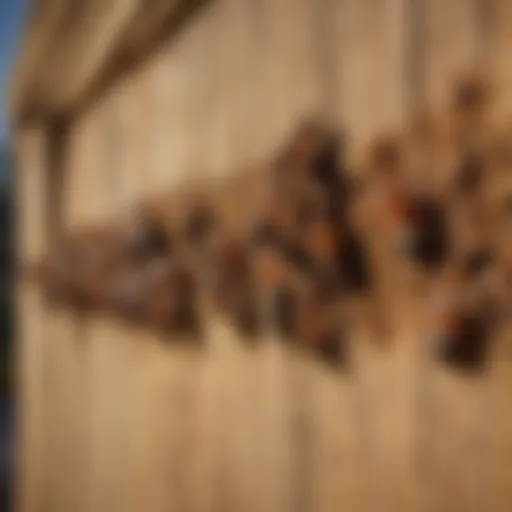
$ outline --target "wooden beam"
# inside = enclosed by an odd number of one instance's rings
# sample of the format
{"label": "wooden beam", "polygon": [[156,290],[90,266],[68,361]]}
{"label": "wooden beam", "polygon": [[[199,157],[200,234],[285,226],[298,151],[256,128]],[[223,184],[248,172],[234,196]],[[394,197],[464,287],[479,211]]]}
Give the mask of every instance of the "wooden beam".
{"label": "wooden beam", "polygon": [[[110,2],[95,4],[89,4],[89,16],[87,21],[79,22],[81,26],[81,37],[71,34],[71,50],[67,55],[67,60],[58,64],[60,73],[48,76],[48,87],[46,91],[48,104],[51,109],[63,111],[70,110],[80,97],[84,95],[86,90],[102,70],[123,39],[127,29],[134,21],[141,4],[141,0],[114,0]],[[61,93],[55,94],[56,89]]]}
{"label": "wooden beam", "polygon": [[76,0],[72,3],[61,0],[47,0],[48,4],[38,15],[38,22],[28,30],[27,43],[18,67],[14,74],[11,98],[11,115],[14,122],[34,112],[43,116],[59,115],[73,111],[78,105],[83,106],[90,102],[96,91],[103,91],[122,73],[142,60],[142,56],[152,51],[164,38],[168,37],[194,9],[206,0],[160,0],[149,3],[139,0],[112,0],[108,2],[93,0]]}
{"label": "wooden beam", "polygon": [[12,74],[9,90],[9,116],[13,123],[19,121],[32,98],[34,81],[47,62],[47,58],[54,38],[58,32],[70,4],[64,0],[41,0],[34,3],[33,9],[38,11],[32,22],[27,26],[25,40],[18,61]]}

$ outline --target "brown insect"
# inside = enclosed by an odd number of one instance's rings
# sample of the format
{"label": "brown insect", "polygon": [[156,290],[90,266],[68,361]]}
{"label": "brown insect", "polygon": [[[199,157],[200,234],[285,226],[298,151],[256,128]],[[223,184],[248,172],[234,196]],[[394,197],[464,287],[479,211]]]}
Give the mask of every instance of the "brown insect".
{"label": "brown insect", "polygon": [[467,151],[462,154],[458,169],[456,174],[454,187],[457,194],[466,197],[474,194],[481,190],[483,185],[486,171],[486,163],[482,154],[476,151]]}
{"label": "brown insect", "polygon": [[292,340],[297,336],[297,330],[299,318],[299,298],[297,292],[289,285],[284,284],[274,289],[272,300],[272,322],[278,333],[283,339]]}
{"label": "brown insect", "polygon": [[213,267],[215,271],[214,295],[218,306],[221,311],[234,320],[235,325],[241,329],[244,334],[254,334],[258,328],[258,311],[255,293],[255,277],[251,260],[250,248],[240,240],[232,237],[226,236],[219,244],[213,258]]}
{"label": "brown insect", "polygon": [[303,296],[300,305],[300,313],[298,321],[298,330],[300,338],[306,347],[314,347],[320,336],[325,329],[328,322],[327,302],[320,296],[314,292],[314,288],[312,288],[306,297]]}
{"label": "brown insect", "polygon": [[318,338],[316,342],[316,353],[325,363],[335,367],[344,366],[347,362],[347,344],[346,333],[339,329],[332,328],[330,329],[326,329]]}
{"label": "brown insect", "polygon": [[485,366],[488,344],[491,332],[488,319],[483,311],[468,311],[452,317],[450,323],[447,327],[443,341],[439,347],[439,356],[442,361],[453,367],[463,370],[473,372],[481,370]]}
{"label": "brown insect", "polygon": [[303,121],[295,133],[290,142],[287,153],[292,162],[306,168],[310,168],[321,150],[322,146],[325,144],[328,137],[328,131],[322,122],[317,119],[310,118]]}
{"label": "brown insect", "polygon": [[260,332],[261,323],[257,298],[255,291],[255,287],[251,286],[241,287],[237,290],[236,296],[236,300],[233,300],[232,307],[230,311],[230,315],[234,322],[234,324],[245,337],[245,339],[253,340],[256,335]]}
{"label": "brown insect", "polygon": [[216,230],[219,224],[219,220],[213,208],[205,203],[201,203],[193,206],[186,213],[183,224],[183,233],[187,242],[189,242],[195,249],[200,250],[201,248],[208,239]]}
{"label": "brown insect", "polygon": [[456,112],[465,113],[471,113],[486,106],[488,102],[490,94],[490,89],[489,84],[486,80],[483,75],[476,73],[470,73],[466,76],[461,78],[455,87],[453,98],[453,105]]}
{"label": "brown insect", "polygon": [[112,278],[108,304],[110,309],[124,318],[132,322],[143,322],[147,316],[147,311],[144,299],[146,288],[146,284],[143,273],[135,272],[131,266],[123,263],[117,270]]}
{"label": "brown insect", "polygon": [[145,282],[143,288],[145,304],[146,304],[147,318],[150,323],[158,326],[167,327],[171,325],[172,314],[176,306],[176,291],[173,286],[172,280],[173,264],[173,260],[155,260],[148,263],[144,271],[141,272],[142,278]]}
{"label": "brown insect", "polygon": [[76,307],[82,308],[86,306],[87,302],[85,293],[82,286],[81,273],[84,267],[84,257],[82,248],[76,239],[66,239],[59,242],[47,256],[41,265],[42,283],[47,297],[52,303],[65,304]]}
{"label": "brown insect", "polygon": [[310,225],[306,227],[306,235],[307,245],[314,257],[324,262],[328,262],[332,263],[338,252],[342,241],[342,235],[331,220],[325,215],[323,215],[311,220]]}
{"label": "brown insect", "polygon": [[89,306],[96,307],[101,307],[105,306],[109,299],[112,286],[112,278],[122,258],[122,243],[120,234],[117,230],[107,229],[94,229],[82,235],[79,244],[82,262],[79,268],[76,269],[76,276],[80,287]]}
{"label": "brown insect", "polygon": [[346,363],[346,355],[347,341],[343,331],[338,328],[332,316],[332,310],[333,304],[328,301],[313,288],[311,293],[303,299],[300,305],[300,313],[298,314],[297,329],[298,336],[304,346],[323,361],[331,365],[336,366],[342,365]]}
{"label": "brown insect", "polygon": [[492,263],[492,259],[486,250],[478,251],[469,255],[453,268],[452,276],[448,276],[445,283],[448,287],[445,293],[444,300],[441,304],[437,316],[437,355],[440,360],[454,368],[469,372],[477,372],[484,368],[487,358],[488,349],[495,327],[497,318],[495,314],[493,302],[489,300],[486,283],[484,276]]}
{"label": "brown insect", "polygon": [[199,334],[200,328],[199,306],[196,282],[190,271],[185,266],[179,265],[172,272],[170,283],[174,299],[170,317],[170,328],[177,332],[188,334]]}
{"label": "brown insect", "polygon": [[368,161],[368,167],[373,170],[383,173],[396,173],[402,168],[403,162],[403,155],[398,139],[392,136],[382,136],[374,141],[369,150]]}
{"label": "brown insect", "polygon": [[140,206],[134,212],[130,223],[129,223],[126,241],[126,255],[134,265],[143,265],[148,261],[154,257],[166,257],[173,251],[173,240],[162,218],[148,208]]}

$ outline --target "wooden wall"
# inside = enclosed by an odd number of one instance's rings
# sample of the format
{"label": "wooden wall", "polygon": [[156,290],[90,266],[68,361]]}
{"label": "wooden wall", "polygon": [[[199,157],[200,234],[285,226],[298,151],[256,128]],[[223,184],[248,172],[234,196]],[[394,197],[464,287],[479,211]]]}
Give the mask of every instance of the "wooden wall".
{"label": "wooden wall", "polygon": [[[202,350],[177,347],[149,331],[129,327],[110,317],[82,318],[63,310],[48,309],[35,290],[20,286],[19,378],[20,396],[19,509],[24,512],[303,511],[433,512],[504,511],[512,507],[512,416],[507,409],[512,370],[504,342],[497,344],[491,374],[477,381],[452,376],[430,363],[419,349],[423,334],[414,306],[400,311],[396,347],[387,354],[370,347],[363,329],[352,337],[357,372],[338,375],[285,349],[271,332],[254,348],[249,347],[220,319],[211,319],[206,346]],[[362,148],[372,135],[400,125],[420,100],[436,108],[445,102],[450,83],[460,70],[483,63],[497,80],[502,92],[497,115],[512,107],[512,77],[507,65],[512,46],[512,10],[507,0],[212,0],[135,73],[123,79],[73,125],[66,154],[61,225],[71,228],[125,212],[138,199],[184,183],[223,178],[267,159],[304,115],[317,111],[348,125],[355,149]],[[35,128],[21,135],[20,210],[21,255],[34,257],[44,251],[47,184],[45,128]],[[489,17],[481,14],[485,2]]]}

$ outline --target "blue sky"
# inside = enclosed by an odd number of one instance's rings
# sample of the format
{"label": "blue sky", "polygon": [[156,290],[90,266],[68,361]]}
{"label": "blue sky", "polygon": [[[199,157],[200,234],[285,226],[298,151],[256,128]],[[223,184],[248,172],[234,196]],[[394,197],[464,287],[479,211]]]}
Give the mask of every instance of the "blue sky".
{"label": "blue sky", "polygon": [[7,132],[5,108],[6,99],[9,81],[9,74],[17,53],[19,46],[19,41],[28,4],[28,0],[0,0],[0,92],[2,96],[0,106],[0,141],[4,139]]}

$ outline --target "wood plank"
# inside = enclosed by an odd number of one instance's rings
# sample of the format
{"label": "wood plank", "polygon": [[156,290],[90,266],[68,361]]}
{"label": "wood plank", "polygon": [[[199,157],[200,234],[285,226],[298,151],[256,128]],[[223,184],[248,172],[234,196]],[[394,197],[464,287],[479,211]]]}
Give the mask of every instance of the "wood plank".
{"label": "wood plank", "polygon": [[[370,441],[366,436],[367,395],[364,384],[359,377],[356,345],[361,345],[360,333],[350,333],[347,368],[333,369],[318,361],[304,361],[302,371],[306,373],[302,385],[312,388],[302,390],[306,419],[309,423],[311,469],[309,475],[311,482],[302,484],[310,487],[310,502],[308,510],[332,511],[337,510],[370,510],[369,492],[363,483],[368,479],[370,470],[366,443]],[[311,21],[309,29],[310,51],[315,62],[309,62],[309,69],[303,69],[299,72],[316,78],[308,78],[317,90],[317,111],[336,128],[345,128],[352,99],[345,71],[349,64],[342,48],[347,27],[345,23],[353,7],[342,2],[325,1],[309,3]]]}
{"label": "wood plank", "polygon": [[48,358],[45,367],[45,391],[51,399],[47,406],[48,418],[47,429],[48,437],[45,445],[48,477],[48,496],[44,506],[51,510],[62,511],[79,508],[81,501],[80,487],[83,483],[80,460],[81,440],[76,437],[79,432],[77,422],[84,419],[78,409],[81,402],[77,399],[78,385],[77,381],[81,374],[76,351],[80,349],[79,328],[76,317],[64,308],[47,310],[45,317],[45,348]]}
{"label": "wood plank", "polygon": [[18,216],[18,234],[16,250],[23,263],[31,262],[42,254],[47,248],[47,241],[46,211],[48,204],[48,190],[46,161],[48,156],[48,132],[45,126],[35,126],[23,131],[20,135],[15,148],[19,167],[17,176],[18,182],[17,194],[19,199],[17,212]]}
{"label": "wood plank", "polygon": [[[15,289],[17,335],[16,352],[16,372],[18,425],[15,452],[17,463],[15,496],[15,503],[20,511],[43,510],[48,494],[48,460],[46,451],[48,416],[48,398],[45,385],[46,344],[45,325],[45,303],[39,290],[31,283],[19,281]],[[46,250],[47,238],[46,222],[47,196],[46,170],[47,144],[47,134],[43,126],[32,128],[21,133],[16,147],[18,160],[17,214],[18,222],[17,243],[16,252],[21,264],[38,257]]]}
{"label": "wood plank", "polygon": [[338,4],[337,15],[338,39],[334,41],[338,49],[337,74],[340,94],[339,115],[348,127],[356,156],[374,135],[399,125],[403,121],[406,111],[407,85],[405,44],[407,3],[399,0],[393,0],[377,3],[370,0],[344,0]]}
{"label": "wood plank", "polygon": [[[314,361],[293,350],[275,333],[269,332],[262,344],[261,367],[262,394],[260,400],[263,407],[261,413],[261,463],[260,470],[265,486],[261,489],[260,510],[316,510],[321,501],[321,490],[316,486],[324,475],[318,441],[314,433],[317,408],[315,393],[327,392],[325,383],[321,382]],[[291,133],[306,116],[326,114],[321,80],[318,73],[317,61],[316,4],[307,0],[296,2],[283,0],[275,2],[263,2],[257,12],[261,23],[258,30],[259,51],[255,60],[258,80],[256,94],[257,108],[252,111],[256,125],[255,141],[257,156],[273,157],[277,149],[283,146]]]}
{"label": "wood plank", "polygon": [[259,146],[261,154],[271,155],[290,134],[304,117],[311,114],[323,114],[323,100],[320,80],[318,76],[316,60],[317,56],[316,47],[313,3],[306,0],[292,3],[288,0],[264,2],[260,7],[262,22],[260,39],[261,43],[260,51],[262,56],[259,66],[259,86],[261,90],[261,100],[260,114],[256,119],[261,131]]}
{"label": "wood plank", "polygon": [[[68,312],[44,313],[38,297],[25,290],[22,316],[33,315],[35,324],[23,326],[22,340],[42,338],[33,326],[48,322],[49,351],[43,355],[43,341],[22,356],[27,390],[27,417],[38,427],[23,434],[33,454],[24,481],[33,483],[24,500],[27,511],[42,506],[55,510],[216,510],[415,510],[506,510],[510,503],[510,419],[506,402],[511,370],[505,340],[497,346],[491,380],[472,380],[447,372],[423,352],[427,327],[413,321],[421,303],[397,315],[395,344],[387,354],[372,347],[365,333],[353,336],[357,376],[338,375],[286,348],[274,333],[261,336],[258,347],[251,348],[221,319],[213,319],[203,353],[179,349],[150,331],[136,330],[107,318],[90,319],[83,334]],[[405,57],[406,0],[387,0],[378,6],[369,0],[344,0],[336,4],[317,4],[311,0],[281,0],[258,3],[225,1],[195,20],[192,28],[108,99],[124,119],[119,125],[119,163],[107,156],[102,136],[105,117],[77,132],[76,169],[71,168],[66,218],[80,222],[102,220],[141,197],[180,183],[192,175],[195,180],[234,172],[275,149],[304,114],[316,110],[348,121],[356,148],[361,148],[375,134],[401,123],[408,111]],[[428,43],[425,62],[428,101],[436,107],[446,100],[449,82],[456,73],[477,61],[479,32],[474,0],[430,1],[426,5]],[[335,45],[336,78],[328,77],[313,57],[320,52],[315,27],[318,6],[335,10],[332,17],[341,28],[325,43]],[[508,7],[497,1],[501,9],[494,72],[505,90],[507,81]],[[42,388],[53,400],[47,434],[43,431]],[[46,456],[36,448],[46,434],[49,442]],[[39,386],[46,360],[46,387]],[[42,499],[46,478],[49,500]],[[80,501],[89,485],[90,500]],[[499,104],[508,105],[506,90]],[[42,475],[42,464],[48,465],[48,476]],[[38,187],[36,176],[29,185]]]}
{"label": "wood plank", "polygon": [[47,396],[44,384],[45,345],[44,324],[44,304],[38,289],[21,284],[18,289],[17,307],[18,315],[18,339],[16,352],[18,425],[15,453],[18,462],[17,481],[15,492],[15,504],[21,512],[43,510],[48,490],[48,462],[45,451],[47,439]]}
{"label": "wood plank", "polygon": [[[132,494],[136,509],[168,510],[169,506],[177,510],[211,509],[212,493],[207,497],[198,486],[198,481],[206,487],[210,484],[202,476],[202,454],[211,448],[195,440],[203,434],[208,440],[210,424],[215,428],[214,419],[204,426],[200,422],[202,412],[199,408],[202,394],[210,392],[202,380],[204,365],[208,374],[210,365],[205,364],[203,352],[177,347],[187,341],[171,338],[167,340],[148,330],[137,335],[125,331],[125,339],[141,342],[139,355],[132,370],[135,389],[135,409],[145,410],[145,414],[135,420],[130,432],[132,441],[131,482],[138,489]],[[202,139],[198,129],[204,121],[200,107],[204,105],[208,82],[204,67],[209,41],[207,27],[208,18],[193,19],[194,25],[151,63],[157,68],[149,72],[147,67],[134,77],[121,107],[128,109],[132,122],[125,139],[134,142],[130,149],[126,148],[124,175],[131,200],[159,192],[163,186],[171,187],[199,176],[198,144]],[[166,150],[155,151],[153,137],[148,135],[153,132],[159,144],[169,146]],[[153,91],[157,92],[160,103],[154,103]],[[178,346],[164,348],[165,343]],[[165,116],[157,110],[161,108]]]}
{"label": "wood plank", "polygon": [[426,483],[429,495],[430,510],[480,510],[486,499],[488,491],[484,468],[488,441],[482,415],[485,396],[485,385],[478,381],[452,373],[433,364],[428,379],[429,404],[425,404],[432,416],[428,421],[430,436],[428,443],[430,453],[426,462],[430,466],[429,478]]}
{"label": "wood plank", "polygon": [[[510,325],[506,325],[497,333],[492,352],[488,394],[486,398],[488,404],[486,408],[488,433],[490,437],[490,451],[489,458],[490,466],[487,482],[490,488],[490,499],[489,508],[500,512],[510,509],[512,502],[511,484],[512,480],[512,416],[509,411],[508,398],[511,384],[512,364],[510,343],[511,339]],[[504,0],[496,0],[487,4],[490,18],[490,46],[488,58],[489,72],[495,83],[497,95],[492,116],[502,133],[508,133],[510,126],[510,112],[512,108],[512,98],[510,86],[512,82],[512,75],[510,71],[509,58],[512,47],[512,5]],[[495,179],[499,188],[508,193],[512,187],[512,179],[506,170],[506,165],[501,170],[506,172],[498,171]]]}
{"label": "wood plank", "polygon": [[448,3],[441,0],[434,0],[425,3],[427,49],[425,54],[426,58],[426,64],[427,100],[430,106],[436,109],[448,102],[450,92],[459,75],[473,69],[478,63],[478,46],[481,42],[477,0],[457,0]]}
{"label": "wood plank", "polygon": [[[156,363],[162,360],[167,361],[158,349],[159,345],[145,328],[129,325],[124,319],[113,323],[112,319],[106,319],[104,327],[100,326],[99,335],[104,331],[111,339],[109,349],[98,347],[116,370],[118,378],[125,387],[117,390],[124,398],[124,405],[117,411],[118,417],[111,420],[122,435],[114,443],[114,461],[110,463],[110,472],[115,472],[112,499],[116,500],[120,509],[132,510],[151,509],[159,510],[169,505],[170,495],[162,491],[161,479],[165,476],[162,470],[157,474],[156,468],[161,460],[156,449],[156,443],[160,444],[160,455],[169,448],[161,443],[160,424],[155,421],[155,406],[162,398],[160,385],[168,384],[168,379],[158,380],[164,375]],[[116,173],[117,183],[112,179],[106,187],[114,197],[113,205],[119,205],[119,210],[130,211],[138,201],[151,191],[152,179],[152,169],[148,168],[151,112],[147,110],[150,90],[145,69],[140,69],[130,75],[110,99],[114,124],[110,126],[111,135],[117,132],[117,150],[111,157],[111,168],[104,168],[105,175],[112,170]],[[99,425],[108,420],[108,412],[98,412]],[[97,436],[106,443],[113,434],[111,426],[110,435],[101,434],[98,427]],[[108,472],[109,462],[103,461],[104,470]],[[154,374],[148,371],[150,361],[154,368]],[[114,400],[117,385],[111,385]]]}
{"label": "wood plank", "polygon": [[512,372],[511,363],[511,340],[510,327],[508,326],[500,332],[495,341],[495,345],[492,354],[492,359],[489,392],[486,398],[489,406],[486,408],[488,433],[490,437],[490,464],[486,466],[489,470],[487,481],[491,490],[490,494],[491,500],[489,507],[498,512],[509,510],[512,503],[511,483],[512,479],[512,417],[508,406]]}
{"label": "wood plank", "polygon": [[224,359],[224,341],[219,334],[213,322],[206,328],[208,333],[204,341],[204,346],[198,356],[197,366],[194,378],[196,388],[195,395],[196,402],[195,406],[194,429],[192,435],[194,446],[194,459],[192,469],[192,474],[194,490],[193,497],[193,510],[209,512],[220,510],[226,501],[226,467],[225,446],[229,441],[230,430],[225,430],[224,415],[228,407],[226,403],[229,396],[229,391],[226,387]]}
{"label": "wood plank", "polygon": [[[264,448],[264,425],[267,418],[265,403],[268,398],[262,374],[266,359],[258,346],[264,339],[250,341],[245,339],[228,323],[227,318],[211,318],[211,330],[207,338],[208,349],[216,359],[216,367],[210,367],[210,376],[218,386],[213,431],[219,442],[219,447],[215,450],[214,497],[214,510],[262,510],[267,503],[273,511],[276,490],[265,476],[263,455],[270,452]],[[256,69],[258,57],[256,36],[258,20],[251,18],[252,11],[258,7],[246,1],[240,2],[227,0],[220,3],[221,12],[216,29],[218,65],[214,72],[216,90],[212,91],[214,105],[210,130],[213,139],[206,147],[214,165],[209,171],[209,176],[222,178],[245,168],[252,155],[253,142],[251,138],[259,127],[248,120],[255,108],[250,102],[249,92],[255,92]],[[239,215],[234,209],[231,214]],[[271,444],[275,438],[270,437]]]}
{"label": "wood plank", "polygon": [[254,365],[238,333],[222,319],[211,319],[209,335],[207,340],[209,357],[215,358],[216,366],[209,366],[209,375],[216,390],[214,400],[215,407],[214,416],[209,419],[214,422],[211,426],[218,445],[214,452],[213,479],[214,488],[213,499],[213,510],[256,510],[255,477],[253,434],[257,404],[254,403]]}
{"label": "wood plank", "polygon": [[[467,377],[433,361],[428,361],[424,375],[426,380],[424,394],[425,407],[430,417],[423,420],[428,426],[428,431],[423,427],[429,449],[425,462],[429,469],[426,490],[429,499],[428,510],[483,510],[487,493],[483,460],[488,440],[482,421],[482,413],[486,386],[485,379]],[[427,3],[426,10],[427,25],[426,72],[428,100],[433,108],[446,105],[458,75],[474,68],[479,64],[480,50],[482,42],[479,12],[477,2],[470,0],[459,0],[450,4],[436,1]]]}
{"label": "wood plank", "polygon": [[131,484],[129,478],[131,445],[130,430],[134,423],[134,412],[133,389],[130,385],[130,378],[137,354],[132,344],[123,338],[124,328],[110,317],[90,317],[84,329],[89,356],[88,375],[88,389],[90,398],[87,422],[89,439],[87,443],[89,459],[88,468],[87,492],[83,497],[91,511],[123,510],[136,510],[130,500]]}
{"label": "wood plank", "polygon": [[[367,432],[359,422],[360,428],[370,446],[361,453],[364,474],[360,476],[366,502],[360,505],[367,510],[414,510],[419,505],[419,491],[417,487],[416,432],[416,415],[413,391],[415,387],[417,355],[415,349],[415,336],[411,331],[409,314],[400,309],[403,291],[396,286],[396,249],[388,237],[369,233],[374,242],[368,247],[375,264],[377,291],[386,295],[387,311],[394,330],[389,348],[382,348],[369,331],[358,336],[355,353],[359,382],[359,421],[366,421]],[[411,109],[410,92],[411,83],[407,61],[409,10],[409,3],[398,0],[379,2],[346,0],[340,3],[338,12],[339,42],[338,71],[340,94],[339,111],[348,128],[354,157],[358,160],[368,143],[376,135],[394,130],[403,124]]]}
{"label": "wood plank", "polygon": [[352,369],[332,369],[318,362],[313,367],[313,388],[309,392],[313,402],[312,434],[314,445],[313,461],[311,475],[313,487],[313,510],[325,511],[346,510],[364,510],[364,495],[362,487],[366,475],[365,460],[362,443],[364,431],[359,430],[362,426],[360,417],[361,409],[358,381]]}
{"label": "wood plank", "polygon": [[[123,343],[132,346],[132,366],[127,378],[130,398],[130,423],[127,433],[129,446],[127,465],[128,471],[125,492],[132,510],[148,509],[158,511],[178,507],[183,490],[180,486],[187,474],[187,458],[183,459],[183,453],[175,453],[173,441],[177,438],[181,440],[176,434],[177,426],[181,424],[180,407],[184,409],[183,397],[176,392],[180,385],[178,378],[182,376],[180,370],[185,367],[181,357],[170,349],[167,340],[162,339],[158,340],[156,335],[144,329],[128,330],[127,325],[122,325],[122,335]],[[182,478],[172,470],[176,465],[182,465]],[[177,456],[179,460],[175,462],[171,459]]]}
{"label": "wood plank", "polygon": [[[86,452],[84,483],[83,502],[87,510],[130,510],[128,470],[129,439],[129,427],[133,422],[133,410],[129,386],[134,364],[132,345],[123,339],[125,331],[120,323],[107,315],[94,313],[85,318],[81,330],[83,377],[84,381],[81,402],[85,417],[82,442]],[[83,224],[94,225],[101,224],[117,213],[122,203],[122,174],[118,167],[123,164],[120,155],[119,139],[112,137],[112,132],[117,133],[121,124],[121,117],[118,109],[117,96],[111,95],[104,98],[85,114],[73,135],[73,151],[68,169],[71,179],[75,180],[75,187],[69,187],[68,208],[65,219],[71,229]]]}
{"label": "wood plank", "polygon": [[512,21],[512,6],[505,0],[496,0],[488,3],[489,14],[490,18],[491,32],[490,50],[488,59],[489,69],[492,77],[495,81],[498,95],[498,99],[495,111],[495,115],[508,124],[508,113],[512,103],[512,95],[510,85],[512,82],[512,75],[509,64],[510,49],[512,48],[512,37],[511,33]]}

